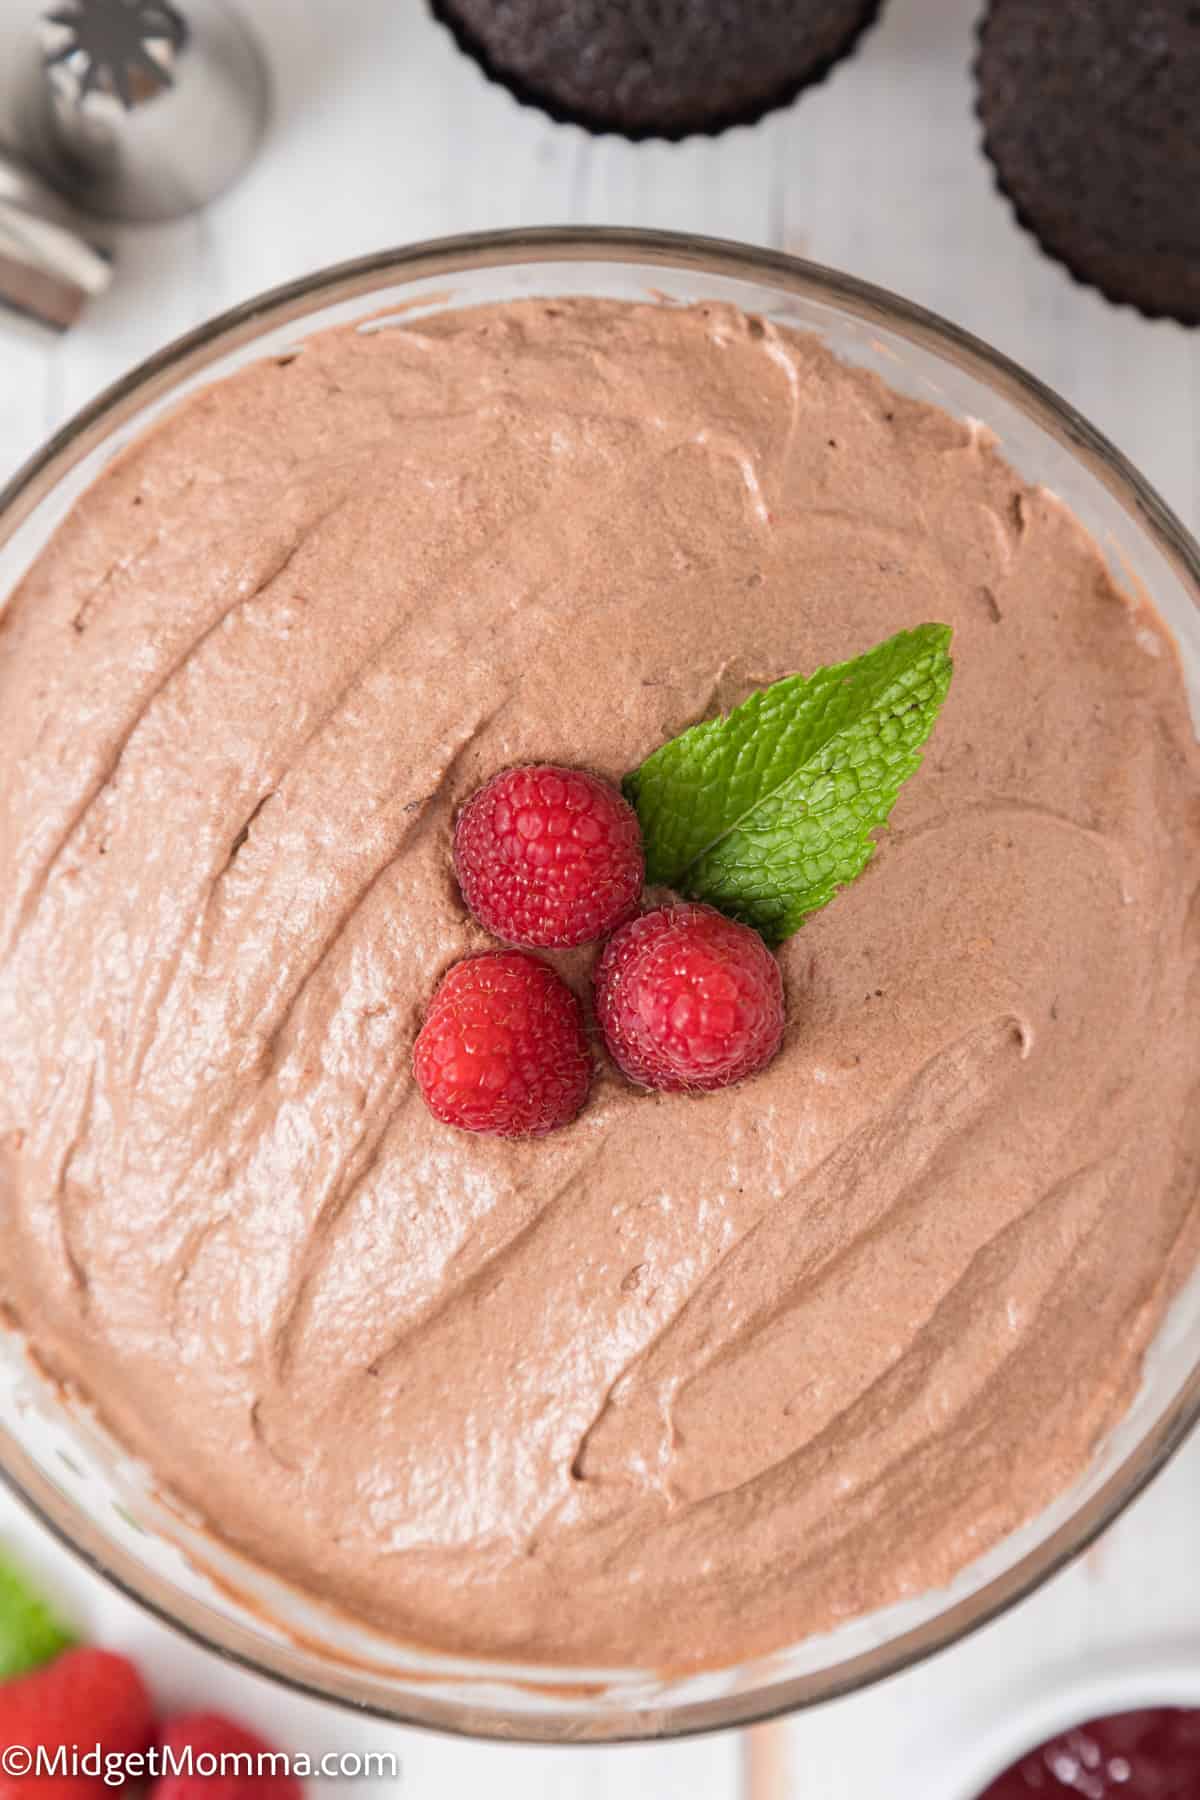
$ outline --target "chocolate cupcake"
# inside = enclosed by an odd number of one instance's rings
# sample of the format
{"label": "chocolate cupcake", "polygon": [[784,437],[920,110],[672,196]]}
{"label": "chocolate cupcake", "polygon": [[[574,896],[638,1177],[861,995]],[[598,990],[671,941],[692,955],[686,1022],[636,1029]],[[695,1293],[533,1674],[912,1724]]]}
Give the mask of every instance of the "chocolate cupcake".
{"label": "chocolate cupcake", "polygon": [[654,137],[675,140],[697,133],[716,133],[734,124],[754,122],[766,112],[789,103],[802,89],[821,80],[851,49],[878,12],[882,0],[430,0],[433,10],[468,54],[521,101],[595,132],[615,132],[635,140]]}
{"label": "chocolate cupcake", "polygon": [[1170,316],[1186,324],[1200,324],[1200,7],[1198,0],[1044,0],[993,0],[981,29],[977,67],[978,103],[988,157],[1022,224],[1080,280],[1098,287],[1111,301],[1131,303],[1149,317]]}

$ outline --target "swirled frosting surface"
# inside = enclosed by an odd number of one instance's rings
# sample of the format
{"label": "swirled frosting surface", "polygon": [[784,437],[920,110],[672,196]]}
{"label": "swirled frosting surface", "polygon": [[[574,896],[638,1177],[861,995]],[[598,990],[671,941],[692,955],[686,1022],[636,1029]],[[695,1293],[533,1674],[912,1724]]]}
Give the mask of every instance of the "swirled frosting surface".
{"label": "swirled frosting surface", "polygon": [[[1174,646],[1152,608],[1118,594],[1093,543],[1054,498],[1021,482],[981,431],[898,395],[819,345],[728,309],[525,301],[369,333],[335,332],[192,396],[83,497],[6,610],[0,630],[0,1297],[39,1352],[221,1537],[321,1595],[421,1644],[553,1662],[724,1663],[942,1581],[1069,1483],[1128,1401],[1167,1298],[1196,1261],[1199,1225],[1200,763]],[[519,760],[566,760],[618,778],[666,737],[785,673],[844,658],[926,618],[954,625],[956,675],[944,714],[866,874],[784,947],[788,1037],[761,1078],[707,1098],[639,1094],[603,1065],[581,1120],[548,1140],[517,1144],[456,1134],[426,1114],[409,1073],[414,1031],[441,971],[485,941],[463,914],[448,860],[454,809],[492,771]],[[559,960],[583,992],[591,952]]]}

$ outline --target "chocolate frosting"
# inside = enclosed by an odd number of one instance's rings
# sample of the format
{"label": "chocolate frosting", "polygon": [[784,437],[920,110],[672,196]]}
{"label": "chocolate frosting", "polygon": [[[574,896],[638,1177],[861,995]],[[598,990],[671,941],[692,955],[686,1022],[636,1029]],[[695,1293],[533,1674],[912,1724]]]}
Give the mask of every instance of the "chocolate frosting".
{"label": "chocolate frosting", "polygon": [[[41,1355],[218,1535],[318,1594],[421,1644],[539,1661],[695,1666],[770,1648],[945,1579],[1072,1481],[1131,1398],[1145,1349],[1200,1240],[1200,762],[1174,645],[1151,606],[1118,593],[1094,544],[1054,497],[1019,480],[986,435],[841,364],[818,342],[724,308],[530,301],[367,332],[337,331],[196,394],[124,455],[74,509],[5,612],[0,633],[0,1296]],[[455,808],[493,770],[526,759],[566,761],[618,778],[665,738],[785,673],[843,659],[927,618],[953,624],[956,674],[943,716],[867,872],[782,949],[789,1027],[779,1059],[755,1081],[704,1098],[639,1093],[603,1062],[579,1122],[546,1140],[519,1144],[455,1133],[425,1113],[409,1069],[421,1009],[446,966],[487,942],[461,908],[448,855]],[[582,993],[593,951],[558,959]]]}

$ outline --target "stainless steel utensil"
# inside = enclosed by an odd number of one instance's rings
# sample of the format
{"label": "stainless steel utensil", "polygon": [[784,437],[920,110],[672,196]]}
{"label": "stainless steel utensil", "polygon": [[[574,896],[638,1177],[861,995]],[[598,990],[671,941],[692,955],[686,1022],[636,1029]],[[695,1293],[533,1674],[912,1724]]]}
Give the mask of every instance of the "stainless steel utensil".
{"label": "stainless steel utensil", "polygon": [[113,274],[110,258],[61,199],[16,156],[0,147],[0,304],[51,329],[64,330],[75,322],[87,301],[105,290]]}
{"label": "stainless steel utensil", "polygon": [[23,148],[57,188],[90,213],[119,221],[154,222],[177,218],[200,208],[228,188],[246,168],[261,141],[269,110],[268,78],[259,48],[238,15],[219,0],[120,0],[61,0],[42,13],[24,84],[21,125]]}

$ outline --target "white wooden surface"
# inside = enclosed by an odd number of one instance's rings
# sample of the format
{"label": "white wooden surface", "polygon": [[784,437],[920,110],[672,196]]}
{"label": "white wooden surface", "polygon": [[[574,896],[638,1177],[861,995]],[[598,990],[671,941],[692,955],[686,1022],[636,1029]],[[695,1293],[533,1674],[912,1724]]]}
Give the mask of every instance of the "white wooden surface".
{"label": "white wooden surface", "polygon": [[[257,20],[277,81],[277,114],[267,148],[246,183],[207,216],[123,239],[116,287],[65,342],[35,342],[0,325],[0,480],[70,411],[147,352],[234,301],[326,262],[408,240],[475,228],[572,221],[673,227],[773,244],[863,274],[951,316],[1026,364],[1089,414],[1139,464],[1188,523],[1200,527],[1200,334],[1145,321],[1075,286],[1015,228],[978,151],[969,79],[973,0],[889,0],[882,24],[826,85],[759,127],[683,146],[632,146],[554,125],[487,84],[414,0],[241,0]],[[0,1504],[0,1533],[38,1559],[100,1633],[146,1657],[167,1697],[225,1701],[297,1748],[399,1747],[406,1791],[417,1798],[473,1793],[705,1800],[802,1795],[808,1800],[952,1800],[949,1771],[964,1745],[1022,1689],[1040,1690],[1099,1657],[1132,1659],[1165,1644],[1200,1662],[1200,1442],[1194,1442],[1094,1553],[1012,1615],[944,1657],[884,1687],[757,1734],[654,1749],[572,1752],[482,1748],[381,1729],[279,1695],[178,1642],[83,1575],[6,1503]],[[0,53],[35,12],[33,0],[0,0]]]}

